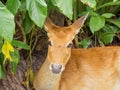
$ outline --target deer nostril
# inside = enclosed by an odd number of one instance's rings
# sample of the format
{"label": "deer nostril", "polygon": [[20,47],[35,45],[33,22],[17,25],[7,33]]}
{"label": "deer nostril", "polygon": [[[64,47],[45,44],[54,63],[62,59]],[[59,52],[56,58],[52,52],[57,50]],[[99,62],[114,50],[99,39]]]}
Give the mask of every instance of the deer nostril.
{"label": "deer nostril", "polygon": [[60,64],[52,64],[51,66],[53,67],[51,68],[60,69],[62,68],[62,65]]}
{"label": "deer nostril", "polygon": [[62,65],[60,64],[51,64],[51,69],[54,74],[59,74],[60,73],[62,69]]}

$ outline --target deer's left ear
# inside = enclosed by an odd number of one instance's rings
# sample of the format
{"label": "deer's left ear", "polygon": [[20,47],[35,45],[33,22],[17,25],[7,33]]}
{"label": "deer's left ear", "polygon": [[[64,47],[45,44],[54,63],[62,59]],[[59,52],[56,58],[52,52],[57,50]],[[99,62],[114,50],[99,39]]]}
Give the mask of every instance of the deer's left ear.
{"label": "deer's left ear", "polygon": [[47,32],[49,32],[49,28],[50,30],[53,26],[53,24],[51,20],[47,17],[45,23],[44,22],[44,27]]}
{"label": "deer's left ear", "polygon": [[71,25],[70,26],[72,29],[72,33],[73,31],[75,35],[78,34],[79,31],[83,25],[88,16],[88,14],[87,14],[83,16],[76,21]]}
{"label": "deer's left ear", "polygon": [[52,32],[50,31],[55,29],[54,28],[58,27],[49,19],[51,18],[46,18],[46,20],[44,24],[44,27],[47,32]]}

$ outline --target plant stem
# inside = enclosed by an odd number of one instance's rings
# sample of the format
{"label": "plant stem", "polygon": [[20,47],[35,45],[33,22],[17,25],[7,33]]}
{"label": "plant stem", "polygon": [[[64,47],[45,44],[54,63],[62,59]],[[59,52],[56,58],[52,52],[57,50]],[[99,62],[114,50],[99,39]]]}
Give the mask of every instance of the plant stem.
{"label": "plant stem", "polygon": [[31,47],[29,55],[30,59],[30,62],[32,66],[32,50],[33,52],[32,47],[32,40],[35,30],[35,24],[32,29],[32,31],[30,37],[30,49]]}
{"label": "plant stem", "polygon": [[[73,0],[73,21],[75,22],[77,18],[77,0]],[[74,40],[75,42],[75,47],[78,47],[78,35],[76,35]]]}
{"label": "plant stem", "polygon": [[77,17],[77,0],[74,0],[73,3],[73,21],[76,21]]}
{"label": "plant stem", "polygon": [[17,25],[20,29],[22,33],[23,37],[23,42],[27,43],[26,42],[26,35],[21,24],[16,20],[16,23]]}

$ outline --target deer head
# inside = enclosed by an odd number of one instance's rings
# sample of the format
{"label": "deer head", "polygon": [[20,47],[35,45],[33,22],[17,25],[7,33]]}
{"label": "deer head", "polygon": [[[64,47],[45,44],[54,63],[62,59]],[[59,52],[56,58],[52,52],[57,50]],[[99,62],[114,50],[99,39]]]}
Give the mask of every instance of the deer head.
{"label": "deer head", "polygon": [[78,33],[80,29],[84,23],[88,15],[87,13],[85,16],[83,16],[76,21],[71,25],[67,27],[63,27],[57,26],[54,24],[52,22],[49,18],[46,19],[45,26],[45,30],[47,31],[49,39],[50,45],[48,46],[48,50],[47,59],[49,60],[50,64],[49,69],[50,67],[50,71],[52,71],[52,73],[56,74],[60,74],[65,68],[66,63],[68,62],[71,55],[71,47],[72,41],[77,33]]}

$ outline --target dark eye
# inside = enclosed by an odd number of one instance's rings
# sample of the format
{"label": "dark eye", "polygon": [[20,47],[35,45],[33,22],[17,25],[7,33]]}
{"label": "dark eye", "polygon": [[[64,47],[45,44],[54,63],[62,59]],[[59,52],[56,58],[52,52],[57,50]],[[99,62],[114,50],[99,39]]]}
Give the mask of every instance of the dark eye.
{"label": "dark eye", "polygon": [[52,46],[51,41],[48,41],[48,45]]}
{"label": "dark eye", "polygon": [[68,48],[72,48],[73,46],[73,44],[71,43],[66,47]]}

